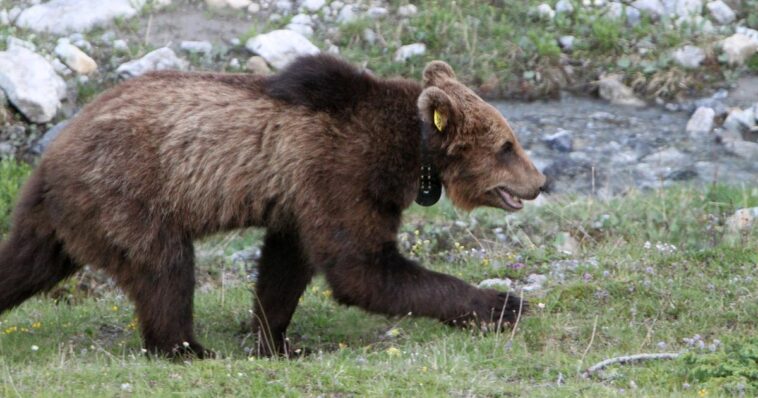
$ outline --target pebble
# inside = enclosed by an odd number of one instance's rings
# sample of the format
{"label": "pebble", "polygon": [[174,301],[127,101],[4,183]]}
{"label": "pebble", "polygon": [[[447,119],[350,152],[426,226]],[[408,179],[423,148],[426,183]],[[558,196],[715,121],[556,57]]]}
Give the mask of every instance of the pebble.
{"label": "pebble", "polygon": [[674,62],[687,69],[696,69],[702,64],[706,57],[705,51],[697,46],[687,45],[674,51],[672,55]]}
{"label": "pebble", "polygon": [[60,38],[54,50],[55,53],[68,68],[81,75],[86,75],[95,72],[98,66],[96,62],[88,55],[76,46],[70,43],[68,39]]}
{"label": "pebble", "polygon": [[407,4],[402,6],[398,8],[398,15],[402,17],[410,17],[415,15],[418,13],[418,9],[415,5],[411,4]]}
{"label": "pebble", "polygon": [[180,47],[182,50],[192,54],[210,55],[213,49],[213,47],[211,43],[207,41],[181,41]]}
{"label": "pebble", "polygon": [[265,59],[267,63],[278,69],[282,69],[293,60],[299,56],[316,54],[321,51],[302,34],[289,30],[283,29],[281,30],[276,30],[250,38],[246,44],[246,48],[253,53],[259,55]]}
{"label": "pebble", "polygon": [[245,67],[246,70],[254,74],[261,75],[267,75],[271,74],[271,70],[265,60],[260,56],[251,56],[247,61]]}
{"label": "pebble", "polygon": [[736,14],[727,4],[720,0],[708,2],[706,6],[711,16],[715,20],[720,24],[725,25],[733,22],[736,18]]}
{"label": "pebble", "polygon": [[691,134],[707,134],[713,129],[714,123],[715,112],[712,108],[704,107],[699,107],[690,118],[686,126],[686,131]]}
{"label": "pebble", "polygon": [[130,61],[119,66],[116,70],[117,74],[123,78],[130,78],[138,76],[151,71],[168,70],[170,69],[183,70],[187,69],[189,63],[186,61],[177,57],[173,50],[167,47],[163,47],[149,53],[139,59]]}
{"label": "pebble", "polygon": [[558,15],[563,14],[570,14],[574,12],[574,7],[571,1],[569,0],[559,0],[555,5],[555,11]]}
{"label": "pebble", "polygon": [[413,57],[422,55],[426,53],[426,45],[422,43],[414,43],[412,44],[404,45],[399,48],[395,53],[394,60],[397,62],[404,62]]}

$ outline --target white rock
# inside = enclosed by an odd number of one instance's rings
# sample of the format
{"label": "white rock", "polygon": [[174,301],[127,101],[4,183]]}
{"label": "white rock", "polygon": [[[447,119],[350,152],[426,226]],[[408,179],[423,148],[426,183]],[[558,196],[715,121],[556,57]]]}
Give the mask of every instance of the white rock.
{"label": "white rock", "polygon": [[654,19],[657,19],[666,14],[666,10],[660,0],[636,0],[630,5],[637,9],[642,13],[648,15]]}
{"label": "white rock", "polygon": [[479,288],[486,288],[504,291],[507,291],[511,289],[513,284],[512,280],[508,278],[492,278],[481,281],[478,285]]}
{"label": "white rock", "polygon": [[645,102],[635,96],[633,90],[622,83],[620,76],[614,74],[602,76],[598,82],[599,93],[601,97],[616,105],[640,107],[645,106]]}
{"label": "white rock", "polygon": [[555,11],[551,8],[549,4],[545,3],[541,3],[536,9],[536,15],[541,18],[544,19],[552,20],[555,16]]}
{"label": "white rock", "polygon": [[250,0],[226,0],[227,5],[231,8],[234,9],[241,9],[249,7],[252,3],[252,1]]}
{"label": "white rock", "polygon": [[372,45],[376,42],[377,38],[375,31],[369,28],[365,28],[362,32],[362,37],[364,41],[370,45]]}
{"label": "white rock", "polygon": [[544,285],[547,281],[547,276],[538,274],[531,274],[527,276],[527,284],[521,288],[525,291],[534,291],[543,289]]}
{"label": "white rock", "polygon": [[672,17],[677,17],[690,18],[694,16],[698,16],[702,14],[704,0],[664,0],[664,7],[668,15]]}
{"label": "white rock", "polygon": [[310,37],[313,35],[314,31],[312,27],[313,26],[303,24],[289,23],[285,28],[292,31],[300,34],[306,37]]}
{"label": "white rock", "polygon": [[141,0],[53,0],[27,8],[21,13],[16,21],[17,26],[35,31],[63,35],[76,32],[85,32],[97,26],[101,26],[109,23],[116,18],[130,18],[136,15],[145,2]]}
{"label": "white rock", "polygon": [[727,56],[727,60],[730,64],[741,65],[749,58],[758,51],[758,42],[753,40],[749,36],[739,33],[735,33],[735,34],[723,40],[721,44],[722,49]]}
{"label": "white rock", "polygon": [[2,9],[1,11],[0,9],[0,26],[5,26],[10,24],[10,20],[8,12],[6,9]]}
{"label": "white rock", "polygon": [[756,114],[754,112],[754,108],[747,108],[743,110],[737,109],[731,110],[724,122],[723,127],[729,131],[741,133],[748,130],[755,125]]}
{"label": "white rock", "polygon": [[741,34],[748,37],[753,41],[757,43],[758,43],[758,30],[752,29],[742,26],[738,26],[735,31],[736,33]]}
{"label": "white rock", "polygon": [[167,47],[163,47],[149,53],[139,59],[130,61],[119,66],[116,71],[121,78],[132,78],[152,71],[169,70],[173,69],[180,70],[185,70],[188,66],[188,62],[177,57],[174,51]]}
{"label": "white rock", "polygon": [[713,129],[715,112],[712,108],[706,107],[698,107],[689,120],[686,126],[686,131],[691,134],[707,134]]}
{"label": "white rock", "polygon": [[31,51],[36,51],[36,46],[34,43],[17,38],[13,36],[9,36],[6,41],[6,45],[7,49],[11,49],[15,47],[20,47],[25,48]]}
{"label": "white rock", "polygon": [[318,48],[314,45],[305,37],[299,33],[288,30],[275,30],[265,34],[258,35],[248,40],[245,47],[250,51],[263,57],[269,64],[278,69],[282,69],[293,60],[299,56],[316,54],[320,52]]}
{"label": "white rock", "polygon": [[564,50],[568,52],[572,51],[575,39],[575,37],[570,35],[565,35],[567,36],[561,36],[558,40],[560,45]]}
{"label": "white rock", "polygon": [[345,3],[341,1],[337,0],[338,1],[332,1],[330,5],[330,8],[334,11],[338,11],[342,8],[344,7]]}
{"label": "white rock", "polygon": [[566,13],[569,14],[573,13],[574,9],[574,7],[570,0],[560,0],[556,3],[555,8],[555,12],[558,14],[562,14]]}
{"label": "white rock", "polygon": [[180,48],[184,51],[194,54],[198,54],[209,55],[212,51],[213,47],[211,43],[207,41],[181,41]]}
{"label": "white rock", "polygon": [[752,208],[743,208],[736,210],[734,214],[727,218],[725,222],[728,230],[731,232],[735,232],[746,231],[750,229],[758,218],[758,207],[754,207]]}
{"label": "white rock", "polygon": [[114,50],[118,51],[125,52],[129,50],[128,45],[126,41],[122,39],[118,39],[113,41],[112,45]]}
{"label": "white rock", "polygon": [[555,249],[559,252],[565,254],[574,255],[578,253],[580,245],[579,242],[568,233],[566,232],[561,232],[557,234],[554,244]]}
{"label": "white rock", "polygon": [[45,123],[50,121],[56,114],[61,104],[60,99],[64,98],[66,93],[66,85],[62,78],[56,73],[52,65],[41,56],[25,48],[15,47],[0,53],[0,88],[5,91],[8,99],[26,118],[36,123]]}
{"label": "white rock", "polygon": [[642,162],[647,163],[653,164],[659,166],[676,166],[681,164],[685,162],[689,157],[680,151],[675,148],[668,148],[663,150],[653,153],[642,158]]}
{"label": "white rock", "polygon": [[413,16],[417,14],[418,10],[416,6],[412,4],[407,4],[409,5],[404,5],[398,8],[398,15],[402,17],[409,17]]}
{"label": "white rock", "polygon": [[606,15],[613,19],[622,19],[626,14],[626,23],[631,26],[635,26],[640,23],[641,17],[640,11],[633,7],[625,5],[619,2],[610,2],[607,7],[607,11]]}
{"label": "white rock", "polygon": [[301,7],[306,10],[308,11],[315,12],[321,9],[326,4],[326,0],[306,0],[302,3]]}
{"label": "white rock", "polygon": [[279,0],[274,3],[274,8],[278,11],[285,14],[289,14],[293,9],[293,5],[291,1],[287,0]]}
{"label": "white rock", "polygon": [[707,8],[710,14],[718,23],[723,24],[728,24],[732,22],[737,18],[734,12],[727,4],[720,0],[716,0],[707,3]]}
{"label": "white rock", "polygon": [[342,23],[349,23],[354,21],[358,19],[358,15],[356,11],[356,6],[351,4],[347,4],[341,8],[337,17],[337,22]]}
{"label": "white rock", "polygon": [[70,43],[68,39],[63,38],[58,40],[58,42],[54,50],[55,53],[70,69],[79,74],[86,75],[96,71],[97,69],[97,63],[88,55],[76,46]]}
{"label": "white rock", "polygon": [[14,6],[8,12],[9,23],[14,23],[23,11],[19,6]]}
{"label": "white rock", "polygon": [[233,69],[237,70],[241,68],[241,66],[240,62],[238,58],[232,58],[229,63],[229,67]]}
{"label": "white rock", "polygon": [[256,3],[251,3],[247,8],[247,12],[251,14],[257,14],[259,11],[260,13],[261,8],[260,4]]}
{"label": "white rock", "polygon": [[672,55],[675,62],[685,68],[694,69],[699,67],[705,59],[706,55],[704,50],[698,47],[690,45],[688,45],[674,51]]}
{"label": "white rock", "polygon": [[313,21],[310,15],[304,14],[301,13],[296,15],[291,19],[290,23],[307,25],[311,26],[313,25]]}
{"label": "white rock", "polygon": [[375,19],[379,19],[384,17],[388,15],[390,11],[386,8],[382,7],[376,7],[376,6],[368,9],[367,14],[370,18]]}
{"label": "white rock", "polygon": [[425,54],[426,50],[426,45],[422,43],[415,43],[402,46],[395,52],[394,60],[397,62],[404,62],[412,57],[421,55]]}
{"label": "white rock", "polygon": [[729,151],[742,158],[752,161],[758,161],[758,143],[753,142],[749,141],[738,141],[730,141],[724,142],[724,147]]}
{"label": "white rock", "polygon": [[54,58],[51,62],[51,64],[56,72],[58,74],[62,76],[70,76],[73,72],[62,62],[58,58]]}

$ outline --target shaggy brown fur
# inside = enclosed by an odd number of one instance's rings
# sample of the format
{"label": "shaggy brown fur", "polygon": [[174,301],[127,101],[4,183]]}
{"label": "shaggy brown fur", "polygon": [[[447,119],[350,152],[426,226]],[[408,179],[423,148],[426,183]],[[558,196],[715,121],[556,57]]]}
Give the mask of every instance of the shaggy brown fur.
{"label": "shaggy brown fur", "polygon": [[[337,301],[376,313],[433,317],[446,322],[497,319],[513,320],[522,303],[517,296],[474,287],[453,277],[430,271],[400,256],[395,241],[403,210],[411,204],[419,187],[421,131],[426,128],[427,144],[451,200],[464,209],[485,205],[518,210],[519,197],[532,198],[538,194],[545,178],[531,164],[502,115],[457,81],[450,66],[433,61],[425,70],[423,86],[410,80],[382,80],[329,56],[304,57],[276,76],[266,78],[246,75],[157,72],[118,85],[84,108],[47,151],[25,187],[14,214],[14,226],[0,250],[0,312],[13,308],[37,292],[45,291],[87,263],[109,272],[135,303],[146,349],[166,355],[211,355],[194,338],[192,322],[194,239],[223,230],[256,226],[267,227],[256,292],[255,325],[263,336],[265,355],[283,350],[283,338],[299,298],[315,271],[324,273]],[[449,120],[441,132],[430,124],[435,110]]]}

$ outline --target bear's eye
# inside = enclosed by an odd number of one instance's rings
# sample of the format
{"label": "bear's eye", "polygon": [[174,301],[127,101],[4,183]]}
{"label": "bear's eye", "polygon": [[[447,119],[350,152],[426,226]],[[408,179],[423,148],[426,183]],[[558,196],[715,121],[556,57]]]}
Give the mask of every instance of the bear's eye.
{"label": "bear's eye", "polygon": [[503,144],[500,149],[498,156],[501,161],[507,161],[510,156],[513,152],[513,143],[509,141]]}

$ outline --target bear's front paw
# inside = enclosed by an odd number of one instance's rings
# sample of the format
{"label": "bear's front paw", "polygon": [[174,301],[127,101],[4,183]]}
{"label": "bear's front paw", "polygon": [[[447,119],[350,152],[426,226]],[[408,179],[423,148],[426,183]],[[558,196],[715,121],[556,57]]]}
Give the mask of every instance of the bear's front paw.
{"label": "bear's front paw", "polygon": [[469,306],[470,310],[465,314],[447,323],[454,325],[454,326],[479,328],[483,331],[492,331],[503,330],[509,325],[513,325],[519,317],[527,312],[529,306],[527,301],[512,293],[508,292],[501,292],[490,289],[479,289],[476,296],[472,299]]}

